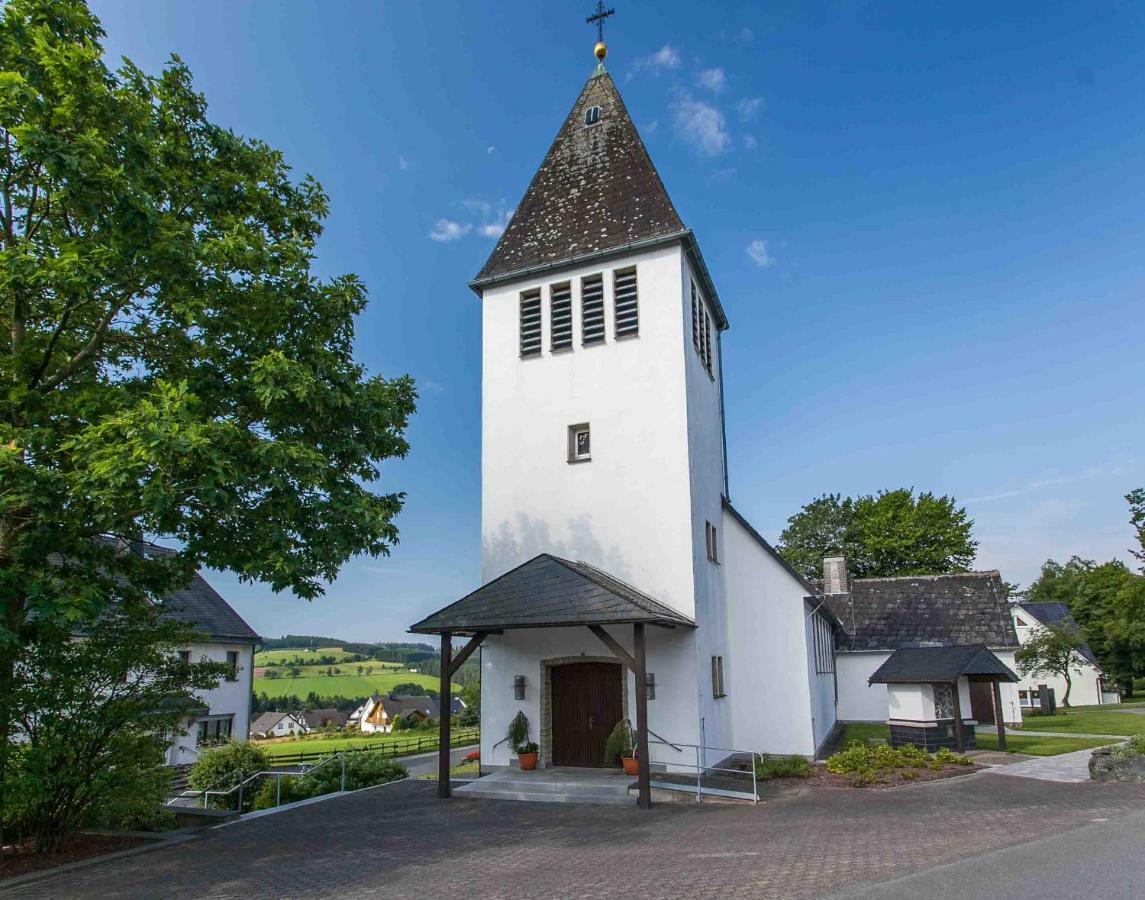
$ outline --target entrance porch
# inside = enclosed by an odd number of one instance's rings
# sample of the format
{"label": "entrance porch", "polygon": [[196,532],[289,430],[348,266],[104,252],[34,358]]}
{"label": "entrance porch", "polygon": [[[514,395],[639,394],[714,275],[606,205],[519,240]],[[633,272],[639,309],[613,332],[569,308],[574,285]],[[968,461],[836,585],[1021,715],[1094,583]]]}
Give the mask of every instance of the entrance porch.
{"label": "entrance porch", "polygon": [[[491,649],[488,658],[482,660],[482,771],[496,758],[503,767],[511,762],[505,741],[495,739],[517,712],[525,712],[531,727],[530,739],[539,743],[541,772],[554,767],[594,768],[614,764],[604,758],[604,742],[619,720],[634,719],[640,807],[651,805],[648,699],[656,687],[648,672],[649,629],[658,634],[653,643],[663,648],[674,629],[694,629],[692,620],[590,565],[542,554],[413,626],[411,632],[441,636],[441,694],[448,697],[450,680],[460,664],[482,645]],[[439,778],[439,797],[451,795],[447,760],[443,755]],[[448,704],[442,704],[442,747],[446,746],[449,725]],[[466,646],[454,658],[452,638],[470,635]],[[669,656],[695,660],[691,653],[674,653]]]}

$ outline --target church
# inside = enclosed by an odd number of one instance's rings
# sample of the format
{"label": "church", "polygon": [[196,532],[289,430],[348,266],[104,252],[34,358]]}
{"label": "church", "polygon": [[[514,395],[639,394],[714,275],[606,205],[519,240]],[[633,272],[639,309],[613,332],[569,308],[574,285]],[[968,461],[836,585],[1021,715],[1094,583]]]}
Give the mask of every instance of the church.
{"label": "church", "polygon": [[[452,672],[480,647],[482,772],[517,765],[505,733],[512,718],[524,712],[541,768],[601,766],[608,734],[622,718],[635,723],[641,804],[647,805],[649,771],[696,771],[741,750],[817,757],[836,732],[839,693],[835,661],[845,633],[839,614],[846,608],[792,569],[733,504],[728,481],[722,349],[730,324],[696,236],[681,219],[604,64],[604,42],[594,48],[598,61],[488,260],[470,285],[482,304],[482,587],[410,627],[412,632],[441,636],[443,695]],[[447,724],[443,723],[441,796],[449,796]],[[469,639],[455,654],[452,641]]]}
{"label": "church", "polygon": [[508,766],[514,754],[503,739],[509,721],[522,710],[532,724],[542,767],[599,765],[606,737],[620,719],[646,719],[651,764],[695,763],[695,746],[724,750],[763,747],[774,753],[814,755],[835,726],[834,615],[729,501],[723,409],[722,338],[730,325],[694,234],[681,220],[603,62],[604,48],[598,44],[599,64],[578,97],[492,254],[471,285],[482,303],[482,587],[413,626],[414,633],[482,637],[482,767]]}

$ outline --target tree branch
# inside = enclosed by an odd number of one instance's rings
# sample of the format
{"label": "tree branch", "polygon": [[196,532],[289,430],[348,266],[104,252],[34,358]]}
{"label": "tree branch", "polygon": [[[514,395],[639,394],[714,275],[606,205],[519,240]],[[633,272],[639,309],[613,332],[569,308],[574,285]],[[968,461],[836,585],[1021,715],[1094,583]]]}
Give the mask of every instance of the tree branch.
{"label": "tree branch", "polygon": [[113,304],[99,324],[86,344],[72,356],[70,360],[51,378],[44,382],[40,390],[44,392],[55,389],[79,370],[104,345],[107,335],[107,331],[115,317],[128,304],[125,298],[121,303]]}

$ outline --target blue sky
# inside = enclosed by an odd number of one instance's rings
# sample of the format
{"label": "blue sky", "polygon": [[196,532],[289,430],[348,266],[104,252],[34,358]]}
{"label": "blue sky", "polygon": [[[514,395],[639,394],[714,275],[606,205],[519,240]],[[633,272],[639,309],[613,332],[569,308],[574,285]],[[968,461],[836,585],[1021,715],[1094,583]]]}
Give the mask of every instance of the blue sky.
{"label": "blue sky", "polygon": [[[1028,583],[1048,556],[1126,557],[1131,535],[1122,494],[1145,483],[1145,104],[1145,3],[931,3],[721,3],[717,13],[691,2],[621,3],[607,30],[610,68],[682,217],[699,238],[732,324],[724,344],[731,492],[738,507],[772,539],[801,504],[827,491],[856,494],[905,485],[954,495],[976,520],[980,568],[1000,568],[1007,579]],[[111,58],[126,55],[152,72],[174,51],[188,63],[216,121],[280,148],[294,169],[320,179],[333,204],[317,267],[322,274],[356,271],[370,287],[371,304],[358,323],[358,355],[375,373],[414,375],[422,391],[409,460],[385,466],[383,488],[408,492],[399,545],[387,560],[358,560],[313,604],[218,574],[212,580],[261,634],[316,633],[363,640],[401,639],[407,625],[477,586],[480,549],[480,304],[468,288],[594,64],[588,2],[285,3],[278,0],[97,0]]]}

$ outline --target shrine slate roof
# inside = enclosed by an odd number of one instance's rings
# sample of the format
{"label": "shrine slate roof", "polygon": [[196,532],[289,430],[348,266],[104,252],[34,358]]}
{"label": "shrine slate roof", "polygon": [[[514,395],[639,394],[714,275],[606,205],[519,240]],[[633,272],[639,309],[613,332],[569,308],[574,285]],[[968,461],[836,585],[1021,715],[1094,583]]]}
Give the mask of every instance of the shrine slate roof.
{"label": "shrine slate roof", "polygon": [[606,573],[584,562],[573,562],[548,554],[540,554],[412,626],[410,632],[429,634],[448,632],[459,634],[510,629],[639,623],[694,627],[693,620]]}
{"label": "shrine slate roof", "polygon": [[999,572],[992,570],[942,575],[885,578],[851,579],[849,594],[827,594],[826,599],[847,632],[840,640],[840,649],[857,651],[892,650],[905,647],[976,644],[997,648],[1017,648],[1018,642],[1008,605],[1006,592]]}
{"label": "shrine slate roof", "polygon": [[1001,660],[983,644],[955,646],[901,648],[893,652],[890,656],[869,678],[869,684],[905,683],[909,684],[952,683],[963,675],[990,676],[1002,681],[1017,682],[1018,678]]}
{"label": "shrine slate roof", "polygon": [[[477,282],[548,263],[570,259],[660,237],[687,233],[609,74],[597,73],[588,80],[495,247],[477,277]],[[593,107],[600,107],[600,121],[586,126],[585,113]]]}

